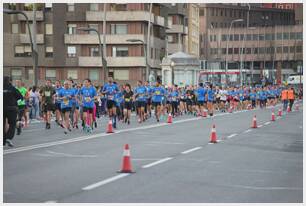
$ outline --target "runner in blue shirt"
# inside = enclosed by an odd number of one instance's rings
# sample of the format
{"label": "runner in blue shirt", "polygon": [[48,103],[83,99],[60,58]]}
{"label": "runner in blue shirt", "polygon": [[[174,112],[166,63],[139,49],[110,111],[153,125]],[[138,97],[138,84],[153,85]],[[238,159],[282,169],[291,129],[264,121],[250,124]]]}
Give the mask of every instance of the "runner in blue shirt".
{"label": "runner in blue shirt", "polygon": [[202,114],[203,111],[204,113],[204,106],[206,103],[206,98],[207,90],[204,88],[203,83],[199,83],[199,87],[196,91],[197,99],[197,103],[198,109],[197,107],[198,113]]}
{"label": "runner in blue shirt", "polygon": [[211,84],[207,92],[207,100],[208,104],[207,102],[208,111],[211,117],[212,115],[213,117],[213,109],[214,93],[213,87]]}
{"label": "runner in blue shirt", "polygon": [[123,93],[124,90],[122,84],[120,87],[120,91],[115,94],[116,109],[118,120],[123,120],[123,106],[124,102]]}
{"label": "runner in blue shirt", "polygon": [[138,121],[140,123],[144,121],[145,121],[145,109],[147,100],[146,97],[147,93],[147,89],[143,84],[141,80],[140,79],[137,83],[137,87],[134,89],[134,93],[137,112],[138,116],[139,116]]}
{"label": "runner in blue shirt", "polygon": [[178,86],[176,85],[174,85],[173,91],[170,93],[169,98],[169,99],[171,103],[171,112],[173,116],[179,115],[178,114],[179,98]]}
{"label": "runner in blue shirt", "polygon": [[61,107],[61,100],[59,95],[60,91],[64,88],[61,85],[60,81],[58,79],[55,83],[55,112],[56,118],[55,122],[60,126],[62,126],[62,122]]}
{"label": "runner in blue shirt", "polygon": [[253,89],[249,95],[250,95],[250,99],[252,103],[252,107],[253,109],[256,108],[256,97],[257,95],[255,89]]}
{"label": "runner in blue shirt", "polygon": [[116,93],[119,91],[118,85],[113,82],[113,78],[111,77],[108,78],[108,83],[107,83],[103,86],[102,93],[103,94],[105,94],[107,101],[108,102],[106,102],[109,115],[110,120],[112,120],[113,127],[116,128],[116,103],[114,98]]}
{"label": "runner in blue shirt", "polygon": [[165,90],[160,84],[160,82],[157,82],[155,87],[153,89],[152,103],[155,108],[155,113],[157,121],[158,123],[159,121],[159,120],[161,112],[162,97],[165,95]]}
{"label": "runner in blue shirt", "polygon": [[[97,95],[96,90],[91,84],[91,80],[89,79],[85,79],[84,81],[84,85],[80,90],[79,94],[80,94],[83,107],[83,117],[82,124],[84,130],[85,128],[85,124],[93,129],[93,115],[94,101]],[[89,114],[89,117],[87,117],[87,114]]]}
{"label": "runner in blue shirt", "polygon": [[65,129],[64,133],[66,134],[68,133],[67,131],[68,129],[71,133],[70,122],[69,117],[70,115],[72,104],[71,100],[73,95],[74,95],[72,90],[69,87],[69,82],[67,79],[64,83],[64,88],[59,91],[59,97],[61,101],[61,110],[63,114],[64,118],[64,125],[63,125]]}

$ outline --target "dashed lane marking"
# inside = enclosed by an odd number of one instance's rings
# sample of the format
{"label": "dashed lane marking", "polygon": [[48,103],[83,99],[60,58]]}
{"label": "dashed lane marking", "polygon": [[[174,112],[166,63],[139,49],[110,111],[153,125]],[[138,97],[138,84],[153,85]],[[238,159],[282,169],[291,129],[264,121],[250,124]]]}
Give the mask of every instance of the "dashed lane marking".
{"label": "dashed lane marking", "polygon": [[268,125],[272,122],[267,122],[265,123],[264,124],[264,125]]}
{"label": "dashed lane marking", "polygon": [[237,134],[235,133],[233,134],[232,134],[228,136],[227,137],[227,138],[231,138],[237,136]]}
{"label": "dashed lane marking", "polygon": [[172,159],[174,158],[172,157],[168,157],[163,159],[162,159],[152,163],[142,166],[142,168],[149,168],[159,164],[163,163]]}
{"label": "dashed lane marking", "polygon": [[202,147],[197,147],[181,152],[181,154],[187,154],[197,150],[202,149]]}
{"label": "dashed lane marking", "polygon": [[264,125],[258,125],[258,128],[260,128]]}
{"label": "dashed lane marking", "polygon": [[249,129],[243,132],[244,133],[248,133],[252,131],[253,130]]}

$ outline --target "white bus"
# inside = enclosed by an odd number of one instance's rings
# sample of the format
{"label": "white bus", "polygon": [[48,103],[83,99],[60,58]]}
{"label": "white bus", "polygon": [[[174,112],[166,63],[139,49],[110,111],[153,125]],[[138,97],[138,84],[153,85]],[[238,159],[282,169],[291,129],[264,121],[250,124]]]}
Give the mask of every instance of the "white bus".
{"label": "white bus", "polygon": [[287,84],[292,85],[304,84],[303,83],[303,75],[301,75],[293,74],[289,76],[287,80]]}

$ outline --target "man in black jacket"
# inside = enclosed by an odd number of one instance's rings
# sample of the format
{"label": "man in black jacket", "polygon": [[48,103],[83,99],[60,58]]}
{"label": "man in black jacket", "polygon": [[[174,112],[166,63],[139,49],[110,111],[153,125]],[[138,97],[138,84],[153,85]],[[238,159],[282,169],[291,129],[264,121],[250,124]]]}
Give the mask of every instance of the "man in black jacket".
{"label": "man in black jacket", "polygon": [[[4,85],[3,86],[3,138],[3,143],[4,147],[7,143],[9,147],[13,147],[14,146],[11,141],[13,138],[15,134],[16,124],[17,113],[18,109],[17,102],[19,99],[23,100],[23,97],[19,91],[11,84],[11,80],[9,76],[5,76],[3,80]],[[6,131],[6,123],[8,123],[9,127]]]}

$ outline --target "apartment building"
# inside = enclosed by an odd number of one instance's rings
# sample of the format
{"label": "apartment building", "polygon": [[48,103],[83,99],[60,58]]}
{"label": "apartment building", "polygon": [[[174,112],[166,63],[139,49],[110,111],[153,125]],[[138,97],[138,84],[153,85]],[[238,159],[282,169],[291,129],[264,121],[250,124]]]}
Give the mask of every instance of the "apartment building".
{"label": "apartment building", "polygon": [[[105,4],[91,3],[70,3],[66,4],[60,3],[55,3],[51,4],[37,4],[36,20],[37,24],[36,41],[37,42],[39,77],[39,84],[43,83],[45,79],[60,80],[71,78],[78,82],[86,78],[90,78],[95,82],[101,82],[104,78],[104,71],[102,68],[102,62],[99,53],[99,46],[98,35],[93,32],[86,32],[77,29],[80,27],[89,27],[97,29],[101,35],[102,42],[105,35],[105,43],[104,52],[107,63],[106,75],[112,77],[119,82],[129,82],[134,85],[138,79],[145,80],[145,73],[146,63],[145,52],[148,56],[148,64],[156,76],[160,75],[160,66],[161,60],[165,53],[165,44],[166,30],[168,27],[168,10],[165,4],[153,3],[150,14],[150,3],[115,4],[109,3]],[[32,84],[33,74],[30,41],[27,32],[25,19],[20,15],[12,15],[4,14],[4,54],[4,75],[10,75],[15,79],[21,79],[30,85]],[[4,8],[14,9],[24,11],[28,16],[31,25],[33,19],[32,4],[4,4]],[[148,42],[148,27],[150,21],[150,37]],[[131,39],[139,40],[135,42],[127,41]]]}
{"label": "apartment building", "polygon": [[199,54],[200,48],[200,22],[199,9],[200,4],[188,4],[188,34],[186,44],[188,45],[187,49],[187,53],[195,56],[199,58],[200,56],[200,52]]}
{"label": "apartment building", "polygon": [[[228,36],[228,29],[226,28],[208,29],[209,41],[208,45],[209,49],[208,59],[220,60],[223,64],[227,59],[229,63],[228,69],[233,74],[239,75],[240,63],[243,62],[243,66],[242,70],[243,74],[243,79],[246,81],[250,81],[252,75],[254,82],[260,82],[261,78],[264,76],[279,83],[286,79],[290,74],[298,72],[298,66],[302,66],[303,62],[303,25],[278,25],[280,26],[254,27],[248,30],[241,27],[232,29],[230,34]],[[214,72],[221,74],[222,69],[216,69]],[[221,67],[225,69],[225,63]],[[207,75],[211,71],[207,71]],[[228,52],[227,49],[227,42],[228,44]],[[220,74],[218,78],[221,78]]]}

